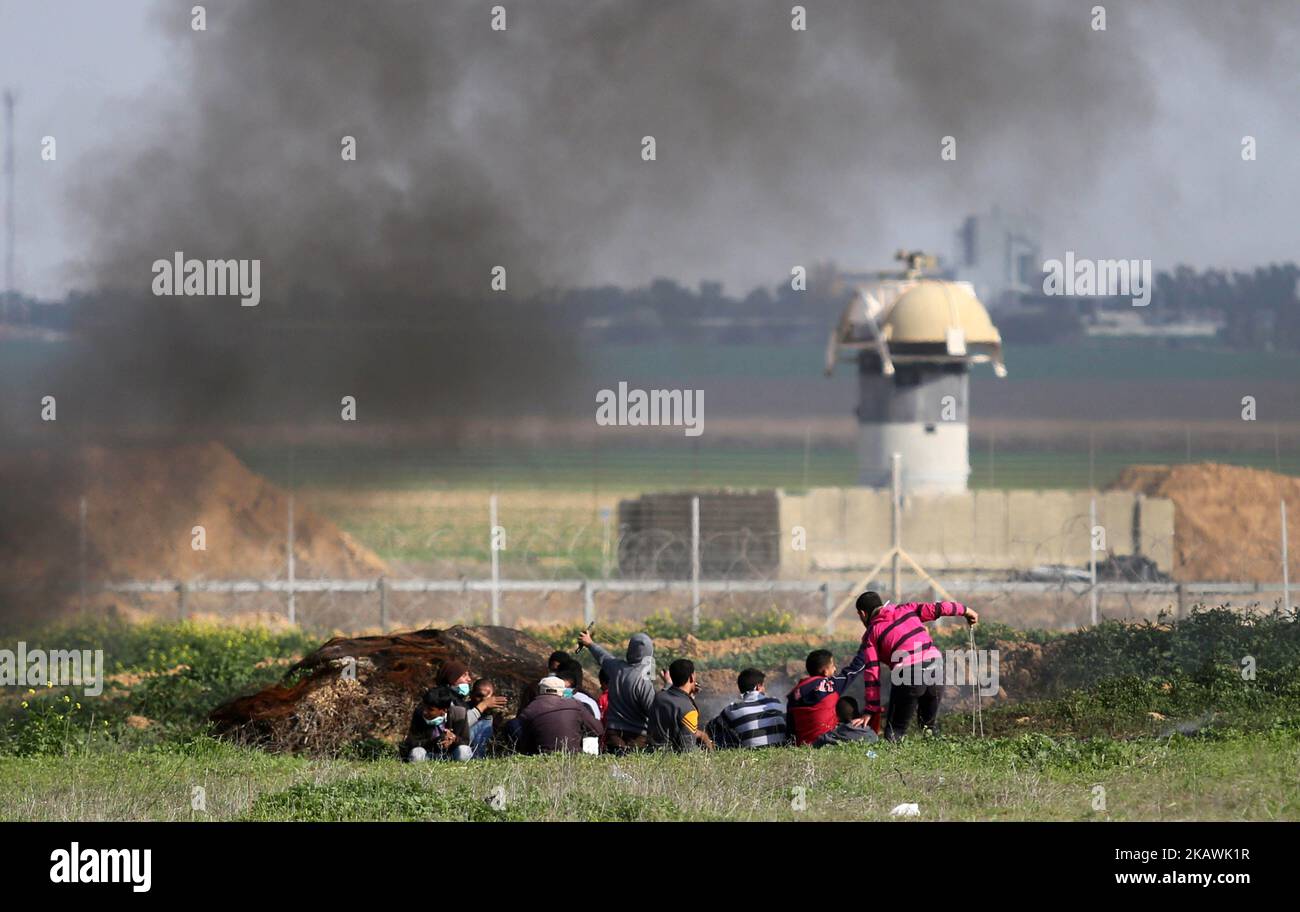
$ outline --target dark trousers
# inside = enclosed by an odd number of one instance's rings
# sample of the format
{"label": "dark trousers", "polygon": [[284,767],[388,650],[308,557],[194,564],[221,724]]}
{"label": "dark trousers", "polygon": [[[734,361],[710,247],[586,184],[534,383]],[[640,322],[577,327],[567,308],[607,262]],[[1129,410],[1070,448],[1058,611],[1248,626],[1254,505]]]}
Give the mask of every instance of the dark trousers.
{"label": "dark trousers", "polygon": [[889,740],[896,740],[906,735],[913,715],[917,716],[922,727],[937,735],[937,720],[942,690],[942,684],[918,685],[894,684],[891,688],[884,729],[885,737]]}
{"label": "dark trousers", "polygon": [[605,747],[607,752],[617,755],[625,754],[631,751],[644,750],[649,746],[649,738],[647,734],[637,734],[610,729],[605,733]]}

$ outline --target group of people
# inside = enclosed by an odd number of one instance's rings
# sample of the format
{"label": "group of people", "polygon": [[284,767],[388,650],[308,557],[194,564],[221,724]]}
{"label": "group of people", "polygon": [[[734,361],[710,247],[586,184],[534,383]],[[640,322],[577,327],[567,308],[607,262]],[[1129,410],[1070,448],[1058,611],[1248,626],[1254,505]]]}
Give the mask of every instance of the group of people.
{"label": "group of people", "polygon": [[[467,760],[484,756],[490,748],[524,753],[577,752],[620,754],[643,749],[686,751],[721,748],[753,748],[785,744],[821,746],[849,741],[893,740],[905,736],[915,717],[923,728],[936,731],[942,685],[934,671],[943,660],[925,625],[943,616],[962,616],[971,626],[978,622],[977,612],[957,602],[890,604],[870,590],[856,599],[857,614],[865,629],[859,650],[844,669],[839,669],[830,650],[816,649],[807,656],[804,676],[783,701],[766,693],[764,672],[751,667],[737,676],[738,697],[704,725],[695,698],[700,690],[693,661],[677,658],[662,675],[662,686],[656,687],[654,643],[644,632],[631,636],[623,659],[595,643],[588,631],[580,634],[577,647],[588,649],[599,665],[600,697],[592,698],[582,688],[584,670],[581,662],[563,651],[550,655],[547,675],[521,696],[519,714],[507,722],[501,714],[506,702],[486,679],[474,679],[466,665],[450,660],[440,669],[436,686],[427,691],[415,711],[400,755],[409,762],[436,759]],[[864,707],[845,693],[859,675],[864,679]],[[892,672],[888,706],[882,706],[881,669]]]}

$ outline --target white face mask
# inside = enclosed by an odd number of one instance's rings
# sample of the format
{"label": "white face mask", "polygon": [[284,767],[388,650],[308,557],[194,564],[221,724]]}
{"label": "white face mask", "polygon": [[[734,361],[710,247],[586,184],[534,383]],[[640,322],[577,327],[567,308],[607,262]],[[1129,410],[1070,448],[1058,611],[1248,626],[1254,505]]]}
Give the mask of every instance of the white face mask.
{"label": "white face mask", "polygon": [[470,691],[470,684],[466,683],[461,683],[455,686],[459,695],[463,697],[468,695]]}
{"label": "white face mask", "polygon": [[431,718],[426,718],[425,720],[427,724],[434,727],[442,725],[446,719],[445,714]]}

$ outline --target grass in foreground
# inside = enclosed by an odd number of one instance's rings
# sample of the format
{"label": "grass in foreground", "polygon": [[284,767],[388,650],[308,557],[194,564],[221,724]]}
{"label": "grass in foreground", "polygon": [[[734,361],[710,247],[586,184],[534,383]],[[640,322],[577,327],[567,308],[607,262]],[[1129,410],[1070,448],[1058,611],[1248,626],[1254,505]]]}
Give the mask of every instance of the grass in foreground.
{"label": "grass in foreground", "polygon": [[847,821],[888,819],[890,809],[903,802],[918,802],[923,820],[1300,820],[1300,792],[1294,772],[1300,759],[1300,737],[1294,727],[1247,734],[1120,741],[1053,739],[1039,735],[981,740],[966,738],[915,739],[898,745],[846,746],[822,750],[783,748],[683,756],[655,754],[630,757],[517,757],[460,764],[318,760],[270,755],[201,738],[180,749],[69,757],[0,758],[0,820],[80,820],[491,821],[495,820],[664,821]]}

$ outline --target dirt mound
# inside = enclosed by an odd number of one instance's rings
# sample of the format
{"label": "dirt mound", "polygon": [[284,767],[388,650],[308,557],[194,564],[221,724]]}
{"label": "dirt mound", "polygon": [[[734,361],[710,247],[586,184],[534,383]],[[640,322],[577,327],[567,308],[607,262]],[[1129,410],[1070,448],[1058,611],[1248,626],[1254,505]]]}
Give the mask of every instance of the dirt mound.
{"label": "dirt mound", "polygon": [[724,704],[738,698],[737,679],[738,672],[733,669],[714,669],[697,670],[696,678],[701,688],[702,695],[719,700]]}
{"label": "dirt mound", "polygon": [[1052,682],[1051,669],[1055,643],[1046,647],[1030,642],[1008,641],[994,641],[992,648],[998,653],[998,680],[1000,688],[1015,700],[1026,700],[1044,696]]}
{"label": "dirt mound", "polygon": [[510,627],[455,627],[444,630],[423,630],[395,635],[332,639],[291,667],[280,682],[257,693],[232,700],[209,714],[220,735],[279,751],[329,754],[368,738],[395,744],[405,736],[411,714],[423,691],[432,686],[443,663],[453,659],[467,663],[475,677],[488,677],[508,700],[507,715],[515,714],[523,688],[535,684],[544,674],[550,646]]}
{"label": "dirt mound", "polygon": [[[1179,580],[1265,581],[1274,582],[1281,579],[1280,524],[1279,500],[1285,498],[1291,511],[1300,515],[1300,479],[1262,470],[1212,463],[1177,465],[1135,465],[1124,469],[1111,488],[1171,499],[1175,506],[1175,562],[1172,575]],[[1300,557],[1300,534],[1293,534],[1289,543],[1291,567]]]}
{"label": "dirt mound", "polygon": [[[219,578],[264,579],[285,578],[287,565],[288,495],[246,467],[223,444],[209,443],[168,447],[87,447],[73,454],[32,453],[10,454],[0,466],[0,501],[7,503],[0,521],[0,580],[22,586],[76,582],[81,550],[81,497],[85,497],[84,547],[86,576],[90,581]],[[385,573],[385,563],[329,521],[297,505],[294,515],[296,576],[373,577]],[[203,526],[206,551],[192,548],[195,526]]]}

